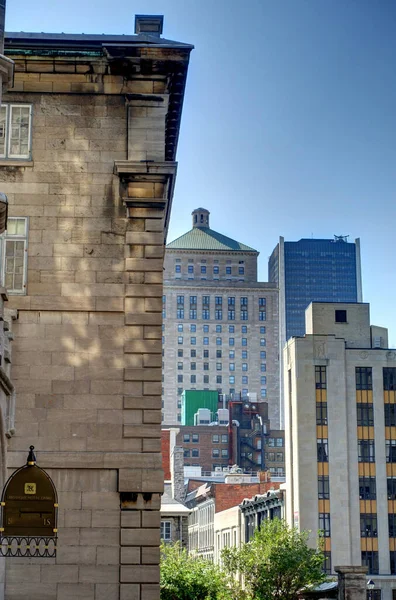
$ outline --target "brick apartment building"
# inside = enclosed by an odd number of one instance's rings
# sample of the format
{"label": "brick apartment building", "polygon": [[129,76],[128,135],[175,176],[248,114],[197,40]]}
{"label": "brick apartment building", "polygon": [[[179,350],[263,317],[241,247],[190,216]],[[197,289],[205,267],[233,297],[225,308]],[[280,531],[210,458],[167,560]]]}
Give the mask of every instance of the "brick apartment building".
{"label": "brick apartment building", "polygon": [[0,597],[57,600],[74,597],[86,600],[159,599],[160,496],[163,489],[160,446],[161,397],[161,349],[163,254],[176,174],[176,151],[189,57],[192,46],[162,38],[162,17],[136,17],[135,35],[101,35],[6,33],[5,56],[15,61],[15,85],[4,95],[0,113],[0,188],[9,198],[9,226],[0,243],[6,248],[0,278],[10,294],[9,307],[17,311],[12,375],[17,392],[15,435],[8,441],[8,474],[25,463],[30,443],[36,447],[38,464],[51,475],[59,494],[59,525],[57,558],[33,562],[21,558],[7,561]]}

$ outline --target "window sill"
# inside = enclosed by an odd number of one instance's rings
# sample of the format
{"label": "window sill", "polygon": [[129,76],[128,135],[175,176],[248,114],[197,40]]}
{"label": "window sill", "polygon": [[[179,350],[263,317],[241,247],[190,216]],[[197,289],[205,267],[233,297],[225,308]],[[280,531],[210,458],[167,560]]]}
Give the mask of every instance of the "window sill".
{"label": "window sill", "polygon": [[30,160],[15,160],[9,159],[11,160],[4,159],[0,159],[0,167],[33,167],[34,165],[34,161]]}

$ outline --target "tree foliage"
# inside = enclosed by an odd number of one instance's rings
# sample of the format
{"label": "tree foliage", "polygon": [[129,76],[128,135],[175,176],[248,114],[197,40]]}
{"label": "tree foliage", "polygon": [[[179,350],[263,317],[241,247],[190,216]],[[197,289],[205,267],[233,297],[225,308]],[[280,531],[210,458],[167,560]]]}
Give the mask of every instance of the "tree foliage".
{"label": "tree foliage", "polygon": [[161,600],[232,600],[236,598],[234,586],[225,573],[211,561],[189,555],[186,550],[181,548],[180,544],[161,544],[161,561],[160,594]]}
{"label": "tree foliage", "polygon": [[238,571],[243,576],[246,589],[254,600],[296,600],[299,591],[311,585],[317,585],[327,579],[322,570],[324,557],[320,548],[312,549],[307,544],[309,532],[300,532],[294,528],[290,528],[285,522],[278,519],[263,521],[260,529],[256,530],[252,540],[238,548],[234,547],[225,549],[222,554],[224,564],[229,573]]}

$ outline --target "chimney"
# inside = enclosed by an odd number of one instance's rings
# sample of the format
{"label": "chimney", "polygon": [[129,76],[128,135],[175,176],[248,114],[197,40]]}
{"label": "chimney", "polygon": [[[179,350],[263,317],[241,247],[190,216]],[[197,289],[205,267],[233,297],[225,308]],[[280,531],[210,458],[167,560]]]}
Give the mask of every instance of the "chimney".
{"label": "chimney", "polygon": [[210,213],[207,209],[201,208],[197,208],[199,209],[195,209],[192,213],[192,222],[193,228],[209,228],[209,217]]}
{"label": "chimney", "polygon": [[174,446],[171,452],[171,476],[172,494],[172,498],[183,504],[185,496],[184,479],[184,452],[182,447]]}
{"label": "chimney", "polygon": [[135,34],[147,34],[156,37],[160,37],[163,31],[163,21],[164,17],[161,15],[135,15]]}

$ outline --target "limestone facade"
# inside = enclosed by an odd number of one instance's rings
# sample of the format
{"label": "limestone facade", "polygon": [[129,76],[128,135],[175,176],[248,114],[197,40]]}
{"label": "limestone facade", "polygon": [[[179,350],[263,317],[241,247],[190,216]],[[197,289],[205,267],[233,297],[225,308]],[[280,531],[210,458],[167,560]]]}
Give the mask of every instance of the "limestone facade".
{"label": "limestone facade", "polygon": [[[58,551],[56,559],[8,559],[1,599],[58,600],[73,597],[88,600],[151,600],[159,598],[160,497],[164,486],[161,459],[161,347],[163,255],[177,165],[175,156],[190,46],[161,38],[154,32],[132,36],[98,36],[43,34],[6,34],[6,54],[15,61],[15,83],[2,100],[7,106],[7,127],[12,127],[12,107],[29,107],[29,136],[16,159],[13,131],[0,166],[0,187],[9,197],[9,216],[23,223],[23,267],[1,275],[15,286],[8,305],[17,312],[12,372],[17,394],[15,433],[9,440],[7,467],[9,474],[25,462],[29,444],[35,445],[38,464],[49,472],[59,493]],[[14,121],[22,138],[22,121]]]}
{"label": "limestone facade", "polygon": [[390,600],[396,589],[395,520],[395,504],[396,492],[394,463],[395,427],[396,351],[388,348],[386,329],[370,326],[369,305],[358,303],[311,303],[306,312],[306,336],[290,339],[286,345],[284,355],[286,466],[287,475],[286,516],[289,523],[311,532],[311,540],[315,545],[317,530],[323,530],[325,534],[326,569],[333,573],[337,565],[362,565],[368,568],[369,576],[382,591],[382,600]]}

